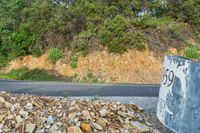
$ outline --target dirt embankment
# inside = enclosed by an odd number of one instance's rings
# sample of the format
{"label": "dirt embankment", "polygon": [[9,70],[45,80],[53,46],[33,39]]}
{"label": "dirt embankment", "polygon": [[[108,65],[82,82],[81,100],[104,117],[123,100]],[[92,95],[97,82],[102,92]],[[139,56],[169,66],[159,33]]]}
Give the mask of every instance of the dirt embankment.
{"label": "dirt embankment", "polygon": [[105,51],[98,51],[90,52],[86,57],[78,56],[78,64],[77,68],[73,69],[70,66],[70,58],[71,54],[69,50],[65,52],[65,57],[61,59],[55,64],[50,63],[48,57],[48,53],[45,54],[38,58],[31,56],[26,56],[22,58],[11,61],[7,66],[4,71],[8,72],[13,69],[17,69],[22,67],[26,67],[30,69],[37,68],[47,70],[52,70],[64,76],[73,77],[76,75],[76,80],[80,80],[89,73],[91,73],[97,77],[102,81],[108,83],[160,83],[160,78],[162,66],[162,59],[154,53],[148,50],[143,51],[129,50],[123,54],[112,54]]}

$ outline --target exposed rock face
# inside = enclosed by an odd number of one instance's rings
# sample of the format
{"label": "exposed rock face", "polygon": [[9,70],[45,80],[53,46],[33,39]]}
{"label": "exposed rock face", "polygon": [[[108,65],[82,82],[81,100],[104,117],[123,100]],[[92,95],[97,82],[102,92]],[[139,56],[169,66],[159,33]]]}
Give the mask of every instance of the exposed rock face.
{"label": "exposed rock face", "polygon": [[[94,100],[87,100],[63,98],[41,97],[28,95],[24,95],[12,94],[4,92],[0,92],[1,103],[0,106],[0,132],[19,132],[23,133],[26,132],[30,133],[37,132],[63,133],[90,133],[97,132],[101,133],[105,132],[110,133],[116,132],[133,133],[137,133],[153,131],[149,126],[145,124],[145,118],[142,112],[138,106],[133,104],[123,104],[119,102],[110,101]],[[12,105],[10,107],[6,107],[4,103],[8,102]]]}
{"label": "exposed rock face", "polygon": [[162,66],[162,59],[160,59],[152,52],[148,50],[143,51],[131,50],[129,49],[128,51],[122,54],[115,54],[109,53],[105,51],[96,51],[89,53],[86,57],[78,56],[78,64],[77,68],[73,69],[70,66],[70,55],[70,51],[66,50],[65,57],[61,59],[55,64],[51,64],[48,58],[48,53],[45,54],[38,58],[31,56],[26,56],[22,59],[17,59],[10,62],[6,68],[5,72],[8,72],[14,69],[25,67],[32,69],[39,68],[39,69],[50,70],[56,71],[59,74],[69,77],[75,77],[76,76],[75,80],[82,80],[88,73],[92,73],[94,75],[100,79],[98,80],[108,83],[160,83],[160,78]]}

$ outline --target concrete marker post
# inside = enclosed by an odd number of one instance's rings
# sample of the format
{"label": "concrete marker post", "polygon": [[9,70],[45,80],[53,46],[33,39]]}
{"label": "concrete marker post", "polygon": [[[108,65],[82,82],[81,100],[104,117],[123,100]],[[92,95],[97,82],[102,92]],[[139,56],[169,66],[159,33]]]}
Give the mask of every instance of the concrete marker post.
{"label": "concrete marker post", "polygon": [[167,127],[171,129],[173,131],[179,133],[200,133],[200,62],[191,60],[183,57],[182,56],[166,55],[164,58],[164,66],[163,73],[161,81],[159,96],[157,108],[157,116],[160,121]]}

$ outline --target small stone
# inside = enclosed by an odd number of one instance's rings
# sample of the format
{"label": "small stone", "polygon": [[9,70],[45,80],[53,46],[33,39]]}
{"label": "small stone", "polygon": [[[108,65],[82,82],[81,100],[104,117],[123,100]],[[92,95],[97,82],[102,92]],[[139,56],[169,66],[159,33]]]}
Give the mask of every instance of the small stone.
{"label": "small stone", "polygon": [[6,102],[4,98],[0,96],[0,103],[5,103]]}
{"label": "small stone", "polygon": [[104,128],[107,126],[105,125],[109,122],[107,120],[103,118],[100,118],[95,122],[100,125]]}
{"label": "small stone", "polygon": [[135,122],[131,122],[131,125],[141,132],[142,133],[150,132],[149,131],[149,127],[137,121],[133,121]]}
{"label": "small stone", "polygon": [[73,126],[68,128],[68,133],[82,133],[81,129],[80,128],[76,126]]}
{"label": "small stone", "polygon": [[13,114],[10,114],[5,118],[9,120],[12,119],[13,119],[14,115],[13,117]]}
{"label": "small stone", "polygon": [[124,122],[124,121],[119,115],[118,118],[121,124],[125,123]]}
{"label": "small stone", "polygon": [[83,117],[83,119],[87,120],[91,120],[90,114],[88,110],[84,110],[82,111]]}
{"label": "small stone", "polygon": [[140,106],[137,106],[137,107],[140,112],[144,111],[144,108]]}
{"label": "small stone", "polygon": [[11,103],[7,102],[5,102],[6,109],[7,108],[9,108],[13,105]]}
{"label": "small stone", "polygon": [[101,117],[105,117],[107,115],[108,111],[107,109],[103,108],[99,111]]}
{"label": "small stone", "polygon": [[0,121],[3,121],[4,119],[7,115],[8,114],[0,114]]}
{"label": "small stone", "polygon": [[59,131],[59,128],[56,124],[52,124],[54,125],[49,129],[52,133],[55,133],[58,129]]}
{"label": "small stone", "polygon": [[54,123],[54,120],[52,115],[49,115],[47,119],[47,123],[50,124]]}
{"label": "small stone", "polygon": [[31,110],[33,109],[33,107],[32,103],[27,103],[25,106],[26,109]]}
{"label": "small stone", "polygon": [[47,118],[45,117],[39,117],[39,119],[42,125],[43,124],[47,121]]}
{"label": "small stone", "polygon": [[47,130],[48,129],[51,127],[49,124],[45,124],[44,126]]}
{"label": "small stone", "polygon": [[118,111],[118,114],[123,117],[126,117],[126,114],[124,112],[120,111]]}
{"label": "small stone", "polygon": [[31,123],[27,123],[29,124],[26,124],[26,128],[25,132],[29,133],[33,133],[36,127],[36,125]]}
{"label": "small stone", "polygon": [[100,125],[96,123],[94,123],[92,124],[95,129],[102,131],[103,129],[104,128]]}
{"label": "small stone", "polygon": [[16,111],[14,110],[20,107],[20,104],[19,103],[15,103],[15,104],[11,106],[10,111],[11,109],[11,113],[12,112]]}
{"label": "small stone", "polygon": [[81,129],[86,133],[91,133],[92,130],[90,125],[87,123],[82,122],[81,125]]}
{"label": "small stone", "polygon": [[74,119],[76,117],[77,113],[75,111],[74,113],[70,113],[68,116],[69,119]]}
{"label": "small stone", "polygon": [[15,116],[17,117],[15,118],[17,123],[19,123],[23,122],[23,117],[22,119],[20,115],[17,115],[19,116]]}
{"label": "small stone", "polygon": [[24,111],[25,110],[20,110],[19,113],[23,118],[27,118],[28,116],[28,112]]}

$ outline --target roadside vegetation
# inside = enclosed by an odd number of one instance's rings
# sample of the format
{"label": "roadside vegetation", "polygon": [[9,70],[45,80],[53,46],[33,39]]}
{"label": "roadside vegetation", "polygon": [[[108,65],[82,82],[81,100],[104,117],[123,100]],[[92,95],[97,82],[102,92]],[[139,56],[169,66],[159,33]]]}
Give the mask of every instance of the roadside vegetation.
{"label": "roadside vegetation", "polygon": [[91,73],[88,73],[87,75],[80,80],[80,82],[87,83],[100,83],[104,81],[101,81],[98,77]]}
{"label": "roadside vegetation", "polygon": [[200,50],[199,45],[192,44],[188,44],[186,48],[185,49],[185,56],[189,58],[199,58],[200,57],[200,53],[199,48]]}
{"label": "roadside vegetation", "polygon": [[22,68],[20,69],[16,69],[11,71],[7,73],[0,73],[0,78],[10,79],[25,80],[43,81],[56,81],[60,80],[69,81],[69,79],[57,75],[52,73],[53,72],[48,72],[44,70],[38,69],[29,70],[28,68]]}
{"label": "roadside vegetation", "polygon": [[[152,0],[148,1],[134,0],[120,0],[116,1],[108,0],[94,0],[96,1],[88,0],[33,0],[29,1],[23,0],[0,0],[0,67],[4,66],[11,60],[26,55],[39,56],[49,49],[49,58],[52,63],[56,63],[57,60],[63,57],[65,48],[71,49],[73,54],[80,53],[85,56],[92,50],[99,47],[106,48],[108,52],[116,53],[120,54],[126,52],[128,48],[134,48],[139,50],[150,49],[154,51],[166,52],[169,47],[173,47],[178,49],[182,49],[186,47],[186,56],[192,58],[198,57],[195,48],[186,45],[187,40],[191,38],[199,43],[198,38],[197,40],[200,30],[200,6],[199,1],[194,0],[186,1]],[[77,64],[75,59],[72,59],[71,67],[76,68]]]}
{"label": "roadside vegetation", "polygon": [[73,56],[72,56],[70,64],[71,69],[72,68],[77,68],[78,57],[75,55]]}
{"label": "roadside vegetation", "polygon": [[64,54],[62,50],[58,48],[51,48],[49,51],[49,57],[50,61],[54,64],[61,58],[65,55]]}

